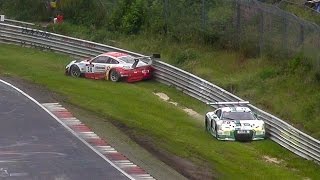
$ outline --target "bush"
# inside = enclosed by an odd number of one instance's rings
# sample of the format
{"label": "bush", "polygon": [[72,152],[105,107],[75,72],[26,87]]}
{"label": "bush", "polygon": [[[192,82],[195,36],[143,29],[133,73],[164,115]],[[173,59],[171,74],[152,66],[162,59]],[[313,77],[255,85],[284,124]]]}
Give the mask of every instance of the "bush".
{"label": "bush", "polygon": [[293,58],[293,59],[288,62],[288,69],[289,73],[295,74],[294,73],[302,72],[301,73],[309,72],[313,69],[312,68],[311,60],[306,57],[302,54],[298,54],[298,55]]}
{"label": "bush", "polygon": [[146,21],[147,5],[145,0],[121,0],[111,16],[109,25],[110,25],[112,31],[120,31],[126,34],[135,34],[141,31],[143,26],[144,25]]}
{"label": "bush", "polygon": [[0,3],[0,7],[2,10],[8,17],[25,21],[41,21],[46,20],[50,17],[50,13],[47,8],[45,2],[42,0],[1,0]]}
{"label": "bush", "polygon": [[316,71],[314,76],[317,83],[320,83],[320,71],[318,71],[320,70]]}
{"label": "bush", "polygon": [[106,12],[105,10],[98,1],[90,0],[91,1],[85,0],[63,0],[65,1],[61,1],[61,11],[63,12],[66,19],[67,20],[74,24],[83,25],[90,27],[90,26],[99,27],[103,26],[105,24],[106,20],[105,21],[106,16]]}
{"label": "bush", "polygon": [[178,53],[175,59],[174,63],[180,65],[184,64],[186,62],[191,60],[195,60],[198,56],[197,52],[192,49],[187,49],[183,51]]}
{"label": "bush", "polygon": [[267,69],[263,69],[259,74],[259,77],[263,80],[265,80],[269,78],[275,77],[278,73],[276,69],[274,68],[265,68]]}

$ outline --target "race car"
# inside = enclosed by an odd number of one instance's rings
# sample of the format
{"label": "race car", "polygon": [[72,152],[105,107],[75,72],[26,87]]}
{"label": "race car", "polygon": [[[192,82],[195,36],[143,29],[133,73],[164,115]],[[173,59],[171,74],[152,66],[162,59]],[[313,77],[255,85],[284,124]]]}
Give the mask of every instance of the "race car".
{"label": "race car", "polygon": [[75,60],[70,62],[65,68],[65,74],[75,77],[83,77],[93,79],[103,79],[110,80],[114,82],[119,82],[117,81],[123,80],[129,82],[134,82],[149,79],[151,79],[153,74],[154,68],[151,66],[152,62],[151,57],[143,57],[137,58],[125,53],[117,52],[109,52],[102,54],[90,59],[82,60]]}
{"label": "race car", "polygon": [[219,140],[245,141],[256,140],[260,140],[265,138],[265,124],[263,120],[259,120],[251,110],[250,108],[246,107],[240,106],[240,104],[246,104],[250,103],[246,101],[242,102],[226,102],[206,103],[212,105],[237,105],[230,107],[221,107],[216,109],[215,111],[206,113],[205,118],[205,126],[206,130]]}

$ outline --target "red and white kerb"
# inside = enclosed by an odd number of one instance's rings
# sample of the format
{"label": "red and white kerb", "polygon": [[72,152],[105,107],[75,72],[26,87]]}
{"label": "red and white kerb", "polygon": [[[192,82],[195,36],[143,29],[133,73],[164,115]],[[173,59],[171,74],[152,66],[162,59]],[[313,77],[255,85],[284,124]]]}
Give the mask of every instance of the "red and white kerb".
{"label": "red and white kerb", "polygon": [[102,139],[97,135],[88,127],[75,117],[66,109],[58,103],[45,103],[41,104],[52,113],[66,125],[70,128],[80,137],[92,146],[96,150],[102,154],[115,165],[129,175],[134,179],[141,180],[154,180],[154,178],[143,169],[140,167],[134,164],[126,157],[120,153],[108,144],[106,140]]}

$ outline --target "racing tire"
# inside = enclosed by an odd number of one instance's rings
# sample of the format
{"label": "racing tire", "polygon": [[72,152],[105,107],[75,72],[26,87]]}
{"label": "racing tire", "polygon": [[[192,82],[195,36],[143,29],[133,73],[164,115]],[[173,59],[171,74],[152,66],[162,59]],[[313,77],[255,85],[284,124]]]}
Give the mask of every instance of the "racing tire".
{"label": "racing tire", "polygon": [[217,125],[215,125],[215,135],[217,139],[218,139],[218,138]]}
{"label": "racing tire", "polygon": [[77,77],[77,78],[81,76],[81,72],[78,66],[74,65],[73,64],[70,68],[69,74],[73,77]]}
{"label": "racing tire", "polygon": [[208,131],[209,131],[208,126],[208,120],[206,116],[205,119],[205,130]]}
{"label": "racing tire", "polygon": [[113,69],[113,70],[110,71],[109,78],[112,82],[118,82],[120,79],[120,75],[117,71]]}

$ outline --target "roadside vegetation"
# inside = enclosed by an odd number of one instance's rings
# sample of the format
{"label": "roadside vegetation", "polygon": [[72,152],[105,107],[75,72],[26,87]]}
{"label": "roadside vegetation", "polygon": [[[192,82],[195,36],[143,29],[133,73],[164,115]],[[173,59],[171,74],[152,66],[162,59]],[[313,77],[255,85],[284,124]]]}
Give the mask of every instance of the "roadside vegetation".
{"label": "roadside vegetation", "polygon": [[[208,7],[216,7],[211,11],[207,11],[214,20],[212,29],[206,30],[199,28],[204,21],[194,17],[201,17],[201,5],[194,0],[172,1],[171,7],[165,7],[164,0],[124,0],[116,1],[103,0],[97,1],[77,0],[63,0],[61,6],[61,10],[64,14],[66,20],[63,24],[47,26],[48,30],[67,35],[103,43],[139,52],[145,54],[160,53],[164,61],[193,73],[216,84],[261,108],[283,119],[316,138],[320,140],[320,119],[319,115],[320,97],[320,77],[319,62],[309,58],[303,53],[298,53],[288,58],[284,58],[270,51],[271,56],[256,56],[256,49],[251,49],[249,45],[238,49],[232,41],[234,32],[229,31],[228,24],[233,14],[225,1],[213,1]],[[305,178],[320,179],[318,171],[319,166],[296,156],[269,140],[250,143],[237,143],[219,142],[203,131],[203,123],[196,121],[172,105],[161,101],[151,93],[156,92],[164,92],[180,104],[193,109],[202,114],[210,109],[201,103],[186,96],[174,89],[152,81],[133,84],[120,83],[116,84],[107,82],[71,78],[63,76],[64,65],[70,60],[68,57],[34,50],[28,50],[10,46],[0,45],[0,71],[2,75],[18,76],[36,83],[41,84],[66,97],[67,102],[95,112],[108,119],[127,127],[129,133],[133,136],[144,139],[157,147],[163,148],[169,153],[191,160],[199,166],[206,166],[215,176],[226,179],[236,178],[245,179],[270,179],[276,177],[280,179],[301,179]],[[23,1],[13,0],[0,0],[0,10],[10,17],[28,21],[48,22],[53,15],[42,4],[43,0],[27,0]],[[187,24],[178,18],[164,18],[168,16],[175,17],[182,14],[192,23]],[[264,156],[278,159],[280,163],[268,162]],[[173,7],[174,11],[164,11]],[[17,61],[12,64],[12,59]],[[24,11],[19,11],[23,7]]]}
{"label": "roadside vegetation", "polygon": [[313,22],[319,25],[320,25],[320,13],[315,11],[315,10],[305,5],[306,0],[289,0],[285,1],[277,0],[265,0],[264,2],[277,5],[280,8],[291,13],[308,21]]}
{"label": "roadside vegetation", "polygon": [[[186,107],[191,108],[202,114],[211,108],[172,88],[154,81],[149,81],[131,84],[127,83],[114,83],[107,81],[102,81],[68,77],[63,74],[64,65],[72,59],[67,56],[9,45],[2,45],[0,47],[0,75],[21,78],[41,85],[57,93],[64,99],[64,103],[69,103],[81,108],[91,111],[111,121],[124,129],[127,134],[152,148],[156,151],[189,160],[195,164],[196,168],[185,170],[184,175],[190,178],[208,177],[223,179],[270,179],[274,178],[281,179],[300,179],[307,178],[316,179],[320,178],[318,171],[319,165],[301,158],[286,150],[270,140],[259,141],[249,143],[227,142],[217,141],[204,130],[203,121],[192,117],[174,105],[164,101],[155,96],[153,92],[164,92],[174,101]],[[175,160],[169,163],[174,166]]]}

